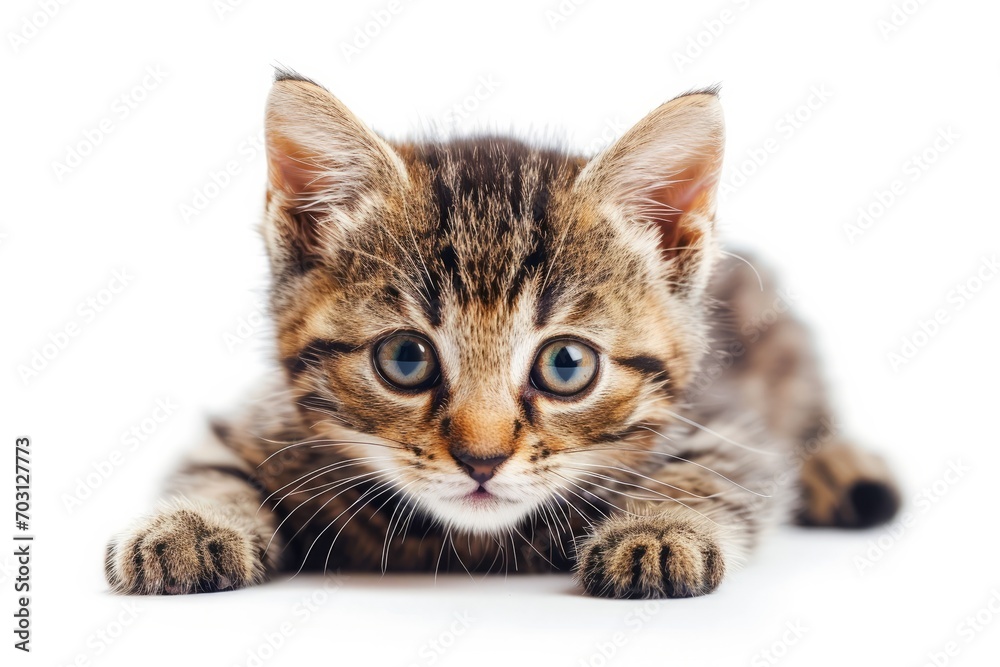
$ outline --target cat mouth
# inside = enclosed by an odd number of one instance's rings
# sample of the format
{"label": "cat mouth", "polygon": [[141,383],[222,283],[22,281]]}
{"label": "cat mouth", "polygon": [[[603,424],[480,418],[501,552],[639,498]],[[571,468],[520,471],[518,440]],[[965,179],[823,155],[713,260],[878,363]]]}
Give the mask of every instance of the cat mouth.
{"label": "cat mouth", "polygon": [[505,489],[491,490],[481,484],[473,489],[451,495],[425,498],[430,513],[454,528],[477,534],[492,534],[518,524],[530,511],[533,505],[514,494],[508,496]]}
{"label": "cat mouth", "polygon": [[511,502],[487,490],[482,484],[478,488],[464,495],[459,497],[460,501],[474,506],[504,503]]}

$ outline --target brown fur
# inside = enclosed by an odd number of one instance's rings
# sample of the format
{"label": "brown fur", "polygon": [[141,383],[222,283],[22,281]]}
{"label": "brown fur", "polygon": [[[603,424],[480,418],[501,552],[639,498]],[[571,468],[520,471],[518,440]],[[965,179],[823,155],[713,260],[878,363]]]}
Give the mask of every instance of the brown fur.
{"label": "brown fur", "polygon": [[[593,161],[501,137],[390,146],[369,130],[328,92],[309,81],[282,72],[272,92],[267,114],[270,183],[264,228],[273,274],[272,307],[281,369],[252,408],[216,430],[216,443],[202,448],[168,495],[173,502],[111,542],[107,575],[113,587],[125,592],[190,592],[248,585],[280,569],[443,570],[576,571],[587,593],[619,597],[697,596],[714,590],[774,522],[789,515],[817,525],[864,526],[890,518],[899,499],[885,466],[829,431],[831,416],[804,328],[781,307],[769,277],[762,290],[745,262],[721,258],[714,235],[715,189],[722,158],[723,124],[715,90],[689,94],[664,104]],[[599,358],[597,376],[580,394],[563,398],[538,389],[528,373],[544,342],[567,336],[591,347]],[[440,380],[421,392],[394,389],[372,367],[377,343],[398,332],[418,333],[435,349]],[[460,457],[502,461],[481,488],[488,500],[474,504],[476,484],[462,468]]]}

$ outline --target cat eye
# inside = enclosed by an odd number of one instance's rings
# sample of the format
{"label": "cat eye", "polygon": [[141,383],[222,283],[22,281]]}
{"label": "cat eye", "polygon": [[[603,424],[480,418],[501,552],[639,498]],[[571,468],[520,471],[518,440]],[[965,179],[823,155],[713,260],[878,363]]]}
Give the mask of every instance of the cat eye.
{"label": "cat eye", "polygon": [[395,334],[381,341],[375,349],[374,364],[379,375],[390,384],[406,390],[419,390],[428,388],[437,382],[439,375],[437,358],[430,343],[421,337],[414,334]]}
{"label": "cat eye", "polygon": [[539,390],[560,396],[571,396],[579,393],[588,387],[596,375],[598,363],[597,353],[586,345],[576,340],[562,339],[549,342],[540,349],[531,372],[531,383]]}

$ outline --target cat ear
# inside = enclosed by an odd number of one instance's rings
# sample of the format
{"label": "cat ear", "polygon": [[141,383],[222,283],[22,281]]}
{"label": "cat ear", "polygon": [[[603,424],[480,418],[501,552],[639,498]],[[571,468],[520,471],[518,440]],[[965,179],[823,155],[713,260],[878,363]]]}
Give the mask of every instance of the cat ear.
{"label": "cat ear", "polygon": [[716,192],[722,164],[724,143],[724,126],[722,110],[715,89],[681,96],[663,104],[645,117],[614,144],[591,160],[578,177],[576,188],[614,218],[626,218],[619,224],[634,225],[636,221],[647,223],[658,231],[661,254],[670,263],[671,281],[677,284],[704,283],[711,263],[706,249],[711,247],[716,205]]}
{"label": "cat ear", "polygon": [[265,229],[269,247],[296,255],[299,261],[307,263],[338,247],[346,232],[358,226],[370,209],[401,189],[407,181],[406,169],[402,161],[389,145],[365,125],[325,88],[292,72],[279,70],[268,99],[265,118],[265,131],[269,184],[269,207]]}

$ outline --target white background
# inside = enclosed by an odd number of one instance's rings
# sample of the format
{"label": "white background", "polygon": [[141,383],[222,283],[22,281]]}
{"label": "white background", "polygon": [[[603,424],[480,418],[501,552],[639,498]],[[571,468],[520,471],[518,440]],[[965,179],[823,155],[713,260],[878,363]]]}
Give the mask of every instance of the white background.
{"label": "white background", "polygon": [[[515,2],[401,1],[390,21],[351,58],[343,50],[389,0],[344,3],[247,1],[226,12],[210,0],[150,4],[107,0],[62,4],[47,18],[34,0],[8,0],[4,6],[0,253],[2,340],[0,435],[9,449],[18,434],[33,437],[32,654],[12,650],[13,547],[1,549],[3,664],[254,664],[250,651],[267,656],[262,664],[912,665],[987,665],[1000,653],[1000,592],[997,526],[998,277],[960,304],[956,295],[1000,249],[996,207],[1000,52],[995,38],[1000,6],[990,2],[894,1],[852,0],[829,4],[794,2]],[[307,619],[292,607],[324,586],[320,576],[212,596],[124,599],[108,595],[101,570],[107,536],[150,505],[160,479],[214,411],[228,409],[267,370],[267,327],[254,326],[267,268],[256,229],[263,203],[264,159],[253,152],[274,63],[282,63],[322,82],[376,129],[395,138],[438,130],[508,129],[582,150],[597,149],[662,101],[690,88],[721,82],[729,136],[725,183],[741,183],[721,204],[725,235],[776,268],[818,337],[846,429],[889,457],[904,482],[909,522],[858,534],[785,529],[711,597],[654,604],[582,598],[569,578],[353,577],[337,582]],[[152,415],[158,399],[178,406],[134,451],[121,438]],[[940,309],[946,319],[904,364],[889,360]],[[79,329],[36,375],[22,376],[34,355],[74,323]],[[844,230],[898,181],[895,199],[853,240]],[[86,307],[124,269],[129,283],[92,317]],[[222,188],[212,188],[212,175],[234,160],[240,171]],[[198,193],[214,195],[196,216],[181,215]],[[93,474],[117,449],[123,457],[104,479]],[[275,653],[265,646],[285,622],[290,633]],[[72,150],[89,153],[67,173],[59,167]],[[230,342],[245,321],[255,333],[235,346]],[[453,112],[455,104],[476,108],[465,118]],[[983,609],[979,630],[965,619]],[[4,509],[3,540],[14,530]]]}

